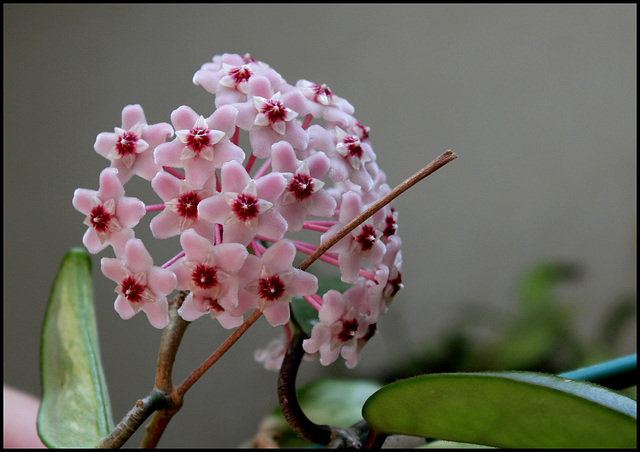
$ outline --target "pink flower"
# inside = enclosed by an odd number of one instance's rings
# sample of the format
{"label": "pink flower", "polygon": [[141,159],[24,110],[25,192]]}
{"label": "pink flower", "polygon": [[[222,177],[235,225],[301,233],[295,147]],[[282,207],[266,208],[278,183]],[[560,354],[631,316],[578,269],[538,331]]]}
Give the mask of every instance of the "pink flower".
{"label": "pink flower", "polygon": [[297,119],[298,113],[288,106],[291,104],[301,105],[304,101],[302,94],[298,90],[293,89],[284,93],[280,91],[274,92],[269,79],[261,75],[256,75],[249,80],[247,87],[248,92],[247,96],[248,100],[244,103],[232,104],[239,110],[237,123],[238,127],[249,132],[249,137],[253,155],[258,158],[269,158],[272,144],[282,140],[288,141],[297,152],[306,149],[309,139],[308,135]]}
{"label": "pink flower", "polygon": [[353,118],[354,109],[352,105],[344,99],[339,97],[332,92],[326,84],[319,85],[306,80],[299,80],[296,84],[296,86],[304,96],[306,102],[302,105],[292,105],[292,107],[302,115],[310,114],[315,118],[321,117],[328,123],[335,123],[344,128],[348,128],[357,121]]}
{"label": "pink flower", "polygon": [[282,239],[287,229],[287,222],[273,205],[283,192],[286,186],[286,181],[283,176],[278,173],[271,173],[254,180],[249,175],[246,170],[240,163],[232,161],[224,165],[221,171],[221,192],[200,202],[198,209],[198,215],[203,220],[224,225],[224,234],[223,239],[224,243],[235,242],[247,246],[257,233],[276,240]]}
{"label": "pink flower", "polygon": [[75,189],[72,205],[86,217],[83,223],[89,227],[83,238],[83,242],[88,251],[94,254],[100,252],[109,245],[112,246],[116,255],[121,255],[128,240],[134,237],[133,228],[145,214],[145,204],[137,198],[124,197],[125,192],[116,168],[105,168],[100,175],[100,187],[98,191],[83,189]]}
{"label": "pink flower", "polygon": [[98,134],[93,148],[100,154],[111,161],[111,167],[118,169],[118,175],[123,184],[130,180],[134,173],[147,180],[151,180],[160,169],[154,160],[154,149],[173,135],[173,128],[165,122],[148,126],[142,107],[138,105],[129,105],[122,110],[122,128],[116,127],[114,133],[105,132]]}
{"label": "pink flower", "polygon": [[228,106],[220,107],[210,116],[206,119],[187,106],[181,106],[171,114],[171,119],[176,131],[177,138],[171,142],[160,145],[155,152],[155,159],[158,164],[172,167],[185,169],[185,177],[194,188],[201,188],[214,172],[216,168],[220,168],[225,162],[233,160],[241,162],[244,158],[244,151],[230,141],[235,131],[235,126],[237,111],[234,107]]}
{"label": "pink flower", "polygon": [[149,224],[154,237],[163,239],[175,236],[188,229],[193,228],[197,233],[211,241],[214,239],[214,224],[201,220],[198,215],[198,206],[201,201],[211,196],[214,192],[215,176],[211,176],[201,189],[195,189],[185,180],[181,180],[161,170],[151,182],[153,189],[165,203],[165,209],[153,218]]}
{"label": "pink flower", "polygon": [[[350,233],[329,249],[337,253],[343,282],[354,283],[358,277],[363,259],[372,265],[380,263],[385,252],[386,246],[379,238],[379,232],[375,228],[373,218],[369,218]],[[340,208],[339,221],[321,236],[321,243],[323,243],[361,213],[364,209],[360,196],[354,192],[347,192],[342,197]]]}
{"label": "pink flower", "polygon": [[339,127],[335,127],[333,131],[325,129],[316,125],[309,127],[310,144],[326,154],[331,160],[331,170],[329,175],[332,180],[339,182],[348,180],[362,187],[364,191],[370,191],[373,186],[372,174],[377,173],[377,168],[368,169],[373,163],[375,159],[375,154],[368,143],[360,141],[357,135],[351,135]]}
{"label": "pink flower", "polygon": [[376,330],[375,323],[370,323],[362,311],[366,309],[367,297],[365,282],[361,279],[343,294],[335,290],[329,290],[323,297],[323,302],[319,314],[319,322],[313,326],[310,338],[303,341],[303,347],[306,352],[312,354],[320,352],[320,363],[326,366],[334,362],[341,353],[346,360],[347,367],[352,368],[356,366],[360,350],[365,343],[372,337]]}
{"label": "pink flower", "polygon": [[255,60],[248,53],[243,56],[235,54],[214,55],[213,62],[206,63],[194,74],[193,83],[201,86],[210,93],[215,94],[215,105],[219,106],[247,101],[248,83],[253,75],[258,74],[267,78],[272,86],[280,86],[286,83],[278,73],[272,69],[265,63]]}
{"label": "pink flower", "polygon": [[246,247],[236,243],[213,245],[213,243],[192,230],[187,230],[181,234],[180,242],[186,256],[179,259],[167,268],[177,275],[177,289],[182,290],[189,290],[190,292],[177,312],[184,320],[192,321],[208,313],[213,318],[217,318],[225,328],[231,328],[239,326],[242,322],[242,317],[230,314],[238,307],[238,274],[242,268],[248,255]]}
{"label": "pink flower", "polygon": [[322,181],[329,169],[329,160],[324,153],[316,153],[301,161],[297,159],[294,149],[288,142],[282,141],[272,145],[272,165],[273,171],[280,172],[287,181],[287,187],[281,199],[278,209],[287,222],[290,231],[295,232],[301,229],[307,215],[330,217],[334,215],[337,201],[322,188],[326,184]]}
{"label": "pink flower", "polygon": [[276,371],[280,369],[286,352],[287,347],[284,341],[284,336],[280,337],[280,338],[270,341],[264,349],[258,349],[254,354],[254,358],[256,361],[264,363],[265,370],[274,370]]}
{"label": "pink flower", "polygon": [[115,290],[118,295],[114,305],[115,309],[123,319],[129,319],[141,310],[145,312],[151,324],[156,328],[163,328],[169,323],[167,296],[175,289],[177,282],[175,274],[169,270],[154,266],[153,260],[140,239],[132,239],[126,243],[124,258],[102,258],[101,263],[102,272],[109,278],[119,284]]}
{"label": "pink flower", "polygon": [[289,304],[294,297],[316,294],[318,287],[317,278],[312,274],[296,269],[292,266],[296,253],[296,248],[290,240],[280,240],[267,249],[262,256],[259,273],[251,283],[246,286],[244,291],[239,294],[239,298],[257,298],[257,304],[267,320],[273,326],[283,325],[289,322],[290,317]]}

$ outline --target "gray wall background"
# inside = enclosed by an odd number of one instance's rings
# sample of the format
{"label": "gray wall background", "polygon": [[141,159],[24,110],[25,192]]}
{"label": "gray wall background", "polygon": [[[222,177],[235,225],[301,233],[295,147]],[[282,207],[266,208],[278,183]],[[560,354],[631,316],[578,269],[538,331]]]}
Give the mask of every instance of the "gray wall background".
{"label": "gray wall background", "polygon": [[[585,266],[584,280],[565,289],[575,303],[580,332],[587,339],[616,295],[636,291],[636,5],[276,5],[4,5],[4,382],[39,395],[38,338],[48,294],[60,259],[70,247],[81,245],[82,217],[70,204],[75,187],[97,189],[99,173],[108,162],[92,150],[96,135],[120,125],[120,110],[129,103],[141,103],[150,123],[167,121],[172,110],[185,103],[203,114],[213,108],[212,95],[190,83],[193,73],[216,53],[247,53],[270,64],[291,83],[303,78],[326,84],[355,106],[358,120],[371,127],[373,147],[392,187],[449,148],[460,157],[396,200],[404,246],[404,290],[380,324],[379,336],[368,345],[356,370],[347,372],[340,361],[329,368],[306,363],[299,382],[326,375],[369,376],[446,329],[471,300],[510,310],[516,278],[533,262],[550,259],[570,260]],[[184,407],[167,430],[161,446],[233,447],[252,436],[261,417],[276,404],[276,375],[252,360],[253,351],[281,333],[261,321],[187,394]],[[150,326],[143,314],[123,322],[113,310],[114,285],[99,272],[99,259],[105,252],[93,258],[96,302],[101,347],[116,421],[153,386],[159,331]],[[175,381],[182,381],[229,333],[205,318],[190,326],[176,364]],[[177,240],[149,246],[158,264],[176,253]],[[128,191],[149,203],[159,202],[144,184],[132,184]],[[620,355],[635,352],[635,324],[626,334]],[[139,444],[139,434],[128,445]]]}

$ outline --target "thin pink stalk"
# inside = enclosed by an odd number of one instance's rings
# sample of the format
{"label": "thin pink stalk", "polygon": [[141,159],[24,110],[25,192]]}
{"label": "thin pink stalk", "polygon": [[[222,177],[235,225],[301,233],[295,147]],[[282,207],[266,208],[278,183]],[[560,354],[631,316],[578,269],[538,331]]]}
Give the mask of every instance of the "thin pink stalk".
{"label": "thin pink stalk", "polygon": [[237,146],[239,142],[239,134],[240,130],[239,127],[236,127],[234,133],[234,134],[231,139],[231,142]]}
{"label": "thin pink stalk", "polygon": [[331,227],[337,223],[337,221],[333,220],[306,220],[305,223],[313,224],[318,225]]}
{"label": "thin pink stalk", "polygon": [[164,209],[166,205],[162,204],[155,204],[153,205],[149,205],[145,206],[145,208],[146,212],[159,211]]}
{"label": "thin pink stalk", "polygon": [[180,258],[185,256],[185,253],[186,252],[182,251],[179,253],[171,259],[164,264],[163,263],[162,268],[166,268],[168,267]]}
{"label": "thin pink stalk", "polygon": [[248,174],[250,172],[254,163],[256,159],[256,156],[252,154],[249,158],[245,168]]}
{"label": "thin pink stalk", "polygon": [[215,244],[218,244],[222,243],[222,227],[220,224],[216,224],[214,228],[215,238]]}
{"label": "thin pink stalk", "polygon": [[268,169],[270,168],[271,164],[271,157],[270,157],[268,158],[267,158],[262,167],[257,171],[253,177],[255,179],[259,178],[260,177],[265,174]]}
{"label": "thin pink stalk", "polygon": [[256,239],[251,240],[251,245],[252,249],[257,257],[261,257],[264,252],[266,248],[258,243]]}
{"label": "thin pink stalk", "polygon": [[167,166],[163,166],[164,171],[165,171],[170,174],[181,180],[184,180],[185,178],[186,177],[174,168]]}
{"label": "thin pink stalk", "polygon": [[303,124],[302,123],[302,127],[305,131],[309,126],[309,125],[313,118],[311,114],[308,114],[305,118]]}
{"label": "thin pink stalk", "polygon": [[326,232],[330,229],[329,228],[328,226],[319,225],[315,223],[305,221],[303,224],[303,229],[311,230],[319,232]]}
{"label": "thin pink stalk", "polygon": [[322,299],[316,294],[309,296],[303,296],[304,299],[313,307],[318,311],[319,311],[322,305]]}

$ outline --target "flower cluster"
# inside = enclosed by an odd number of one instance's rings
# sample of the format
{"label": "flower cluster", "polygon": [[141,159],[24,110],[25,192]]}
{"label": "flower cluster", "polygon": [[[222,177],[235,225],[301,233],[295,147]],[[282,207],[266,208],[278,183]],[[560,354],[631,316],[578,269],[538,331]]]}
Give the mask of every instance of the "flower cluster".
{"label": "flower cluster", "polygon": [[[208,314],[225,328],[239,327],[248,312],[259,308],[271,326],[285,325],[283,340],[255,354],[269,368],[278,368],[284,351],[292,299],[302,297],[318,311],[318,319],[303,349],[327,366],[341,354],[350,368],[356,365],[360,349],[375,333],[378,320],[402,285],[400,239],[397,233],[397,213],[388,204],[332,247],[320,259],[338,268],[342,281],[351,285],[343,294],[335,289],[318,295],[318,278],[293,266],[298,253],[309,254],[389,190],[383,171],[379,169],[369,139],[369,129],[355,119],[352,104],[334,94],[326,85],[302,80],[291,86],[271,67],[246,55],[226,54],[216,56],[195,73],[193,82],[215,96],[215,109],[208,117],[182,105],[171,113],[171,123],[148,124],[140,105],[129,105],[123,109],[121,126],[97,136],[94,150],[112,163],[100,173],[99,190],[76,189],[72,205],[85,216],[87,230],[82,241],[92,254],[111,246],[115,257],[100,260],[103,274],[117,283],[115,309],[124,320],[143,310],[154,327],[163,329],[169,322],[167,296],[177,289],[188,293],[177,313],[188,322]],[[143,242],[134,236],[134,228],[147,212],[157,212],[149,225],[156,239],[179,237],[181,252],[162,266],[155,265]],[[134,197],[126,197],[124,186],[135,175],[149,181],[162,203],[149,205]],[[304,229],[318,232],[317,244],[292,238],[292,234]],[[240,131],[248,133],[248,148],[239,147]]]}

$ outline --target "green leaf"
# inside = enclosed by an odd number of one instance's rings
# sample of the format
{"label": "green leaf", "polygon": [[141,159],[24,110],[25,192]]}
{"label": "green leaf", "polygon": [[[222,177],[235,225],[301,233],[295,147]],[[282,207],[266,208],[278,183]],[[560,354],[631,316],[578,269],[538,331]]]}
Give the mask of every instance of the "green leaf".
{"label": "green leaf", "polygon": [[38,433],[44,444],[51,448],[82,447],[95,447],[101,438],[107,435],[113,426],[106,384],[100,359],[93,301],[90,256],[82,249],[73,249],[67,253],[62,262],[52,288],[42,330],[40,366],[41,370],[42,398],[37,420]]}
{"label": "green leaf", "polygon": [[599,448],[635,447],[637,439],[636,428],[636,401],[603,387],[588,383],[545,374],[528,372],[487,372],[483,373],[458,373],[425,375],[391,383],[372,395],[363,406],[363,416],[372,427],[387,434],[400,434],[505,448]]}

